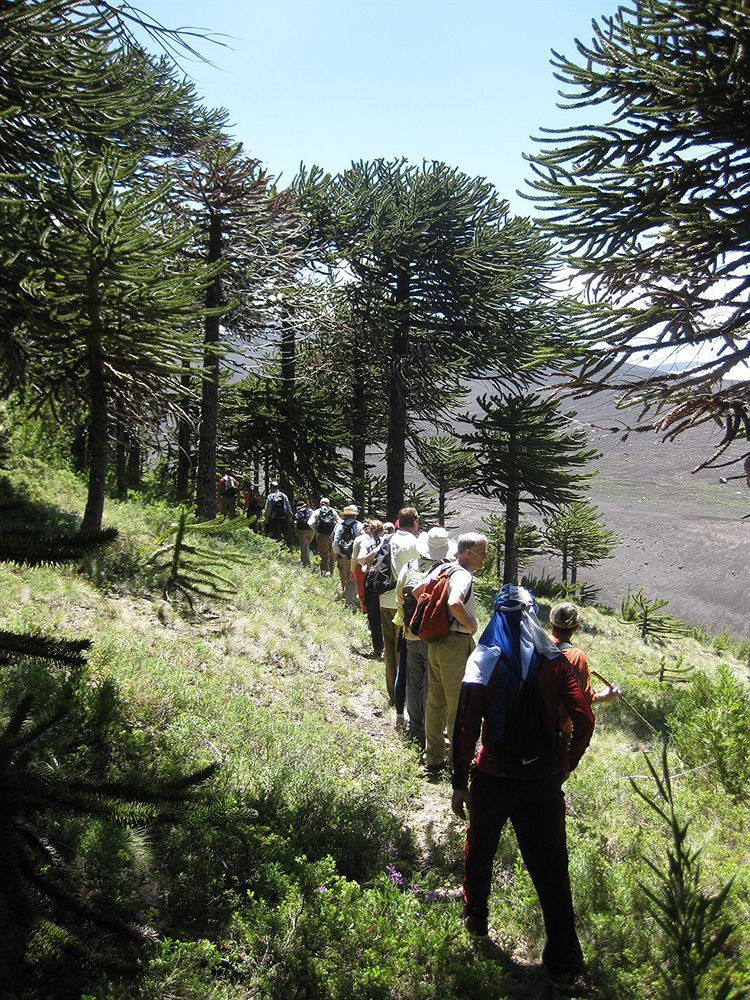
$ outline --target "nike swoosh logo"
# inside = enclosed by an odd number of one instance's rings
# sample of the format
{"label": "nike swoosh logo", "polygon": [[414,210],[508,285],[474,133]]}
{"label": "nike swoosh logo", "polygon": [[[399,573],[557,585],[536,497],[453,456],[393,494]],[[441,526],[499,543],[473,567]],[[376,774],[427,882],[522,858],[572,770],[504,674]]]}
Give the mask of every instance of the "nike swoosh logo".
{"label": "nike swoosh logo", "polygon": [[522,759],[522,765],[527,765],[532,763],[537,760],[541,759],[541,755],[540,755],[533,758],[527,759]]}

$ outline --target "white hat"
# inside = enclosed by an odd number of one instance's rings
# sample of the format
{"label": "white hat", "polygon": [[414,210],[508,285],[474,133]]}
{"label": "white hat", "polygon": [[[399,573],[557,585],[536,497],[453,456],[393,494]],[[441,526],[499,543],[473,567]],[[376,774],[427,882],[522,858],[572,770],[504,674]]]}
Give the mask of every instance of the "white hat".
{"label": "white hat", "polygon": [[359,513],[359,507],[355,504],[350,504],[345,506],[341,512],[341,516],[344,518],[351,517],[357,517]]}
{"label": "white hat", "polygon": [[455,558],[457,547],[456,543],[448,537],[447,530],[441,526],[435,526],[428,532],[420,534],[417,540],[416,547],[420,556],[431,561],[440,562],[448,561]]}

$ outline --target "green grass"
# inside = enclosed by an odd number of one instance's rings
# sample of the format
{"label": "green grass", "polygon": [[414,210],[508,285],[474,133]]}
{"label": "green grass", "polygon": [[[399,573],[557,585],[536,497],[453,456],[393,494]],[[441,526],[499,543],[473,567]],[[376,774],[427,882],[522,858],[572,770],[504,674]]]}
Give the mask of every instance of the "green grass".
{"label": "green grass", "polygon": [[[118,878],[135,878],[141,907],[162,941],[143,954],[138,970],[121,976],[83,969],[79,983],[88,996],[100,998],[325,998],[354,1000],[549,996],[536,963],[543,940],[538,905],[511,831],[505,831],[497,856],[491,915],[496,943],[483,951],[466,940],[458,920],[463,827],[441,821],[430,833],[433,848],[424,856],[417,802],[425,790],[415,754],[386,727],[382,665],[357,655],[369,647],[365,618],[345,612],[334,581],[303,571],[288,551],[248,532],[242,543],[251,565],[231,570],[238,588],[232,602],[206,607],[193,616],[162,600],[144,565],[158,535],[175,516],[164,503],[107,502],[105,521],[121,531],[115,546],[79,570],[0,567],[0,628],[33,628],[63,636],[92,636],[89,685],[113,680],[119,692],[121,733],[113,742],[112,766],[144,757],[150,766],[195,767],[220,757],[224,765],[210,789],[209,806],[183,825],[159,827],[117,842]],[[571,874],[581,934],[598,997],[662,997],[656,966],[670,961],[644,903],[641,883],[651,884],[644,857],[665,863],[668,840],[627,779],[647,774],[642,752],[658,757],[658,743],[621,702],[600,707],[592,747],[566,786]],[[750,972],[746,904],[750,883],[747,789],[740,767],[730,795],[704,759],[696,739],[671,744],[678,803],[702,852],[706,884],[715,886],[735,878],[728,908],[738,927],[725,953],[738,985]],[[722,662],[746,685],[748,670],[739,642],[725,635],[704,642],[691,635],[655,648],[641,643],[634,630],[603,609],[587,608],[581,638],[594,668],[618,684],[639,712],[663,733],[695,694],[692,684],[666,685],[647,675],[664,655],[695,665],[712,682],[723,675]],[[25,494],[24,523],[70,523],[84,507],[84,490],[75,476],[20,458],[10,472],[13,487]],[[106,834],[91,830],[83,841],[82,862],[95,866]],[[750,751],[750,735],[733,731],[733,760]],[[50,958],[41,956],[38,974],[49,976]],[[16,668],[1,679],[6,689],[20,675]]]}

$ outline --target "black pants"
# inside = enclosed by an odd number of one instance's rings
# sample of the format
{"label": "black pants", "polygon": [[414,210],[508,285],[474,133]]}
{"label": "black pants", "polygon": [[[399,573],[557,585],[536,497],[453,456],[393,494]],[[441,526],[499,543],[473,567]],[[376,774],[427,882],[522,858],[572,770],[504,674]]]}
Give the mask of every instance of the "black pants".
{"label": "black pants", "polygon": [[501,832],[508,818],[512,823],[523,859],[534,884],[542,908],[547,940],[542,957],[543,965],[553,974],[579,971],[584,960],[575,928],[569,876],[565,826],[565,803],[558,776],[530,781],[516,781],[485,774],[474,767],[471,784],[471,811],[465,858],[464,898],[467,912],[487,917],[493,863]]}
{"label": "black pants", "polygon": [[286,518],[271,518],[267,523],[267,529],[266,527],[267,536],[280,541],[284,541],[285,539],[287,528],[287,522]]}
{"label": "black pants", "polygon": [[397,651],[397,670],[394,685],[394,703],[396,711],[399,715],[403,715],[406,698],[407,674],[406,668],[407,648],[407,641],[403,634],[403,630],[400,629]]}
{"label": "black pants", "polygon": [[384,647],[384,643],[380,613],[380,597],[365,585],[365,605],[374,653],[382,653]]}

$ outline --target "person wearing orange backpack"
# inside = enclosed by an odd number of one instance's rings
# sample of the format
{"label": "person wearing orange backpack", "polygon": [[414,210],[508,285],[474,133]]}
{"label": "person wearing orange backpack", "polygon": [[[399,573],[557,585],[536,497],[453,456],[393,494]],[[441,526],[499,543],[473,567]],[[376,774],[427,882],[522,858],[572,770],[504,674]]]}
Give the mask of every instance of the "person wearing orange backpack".
{"label": "person wearing orange backpack", "polygon": [[[428,641],[428,693],[425,714],[425,770],[428,778],[437,778],[450,762],[452,753],[450,745],[446,754],[445,732],[451,741],[466,662],[474,646],[473,636],[478,627],[472,575],[481,568],[487,555],[487,537],[478,533],[464,533],[457,540],[456,567],[452,568],[447,590],[447,610],[450,623],[447,635]],[[415,598],[439,576],[445,566],[439,566],[412,592]]]}

